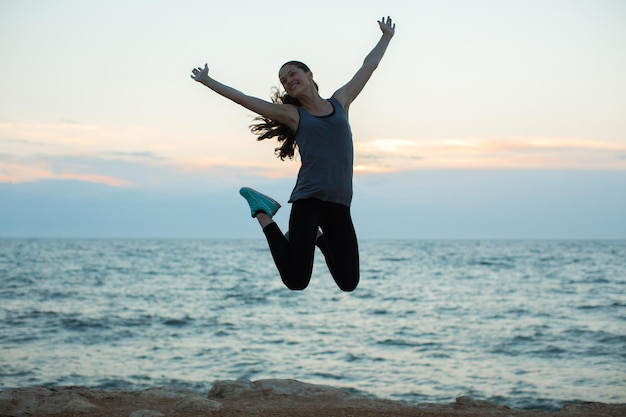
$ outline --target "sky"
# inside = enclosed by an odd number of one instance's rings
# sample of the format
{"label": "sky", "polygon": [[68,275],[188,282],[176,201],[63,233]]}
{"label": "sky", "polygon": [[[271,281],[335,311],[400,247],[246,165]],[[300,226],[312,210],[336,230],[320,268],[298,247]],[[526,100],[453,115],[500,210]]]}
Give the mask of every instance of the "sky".
{"label": "sky", "polygon": [[375,74],[349,111],[355,146],[355,193],[352,210],[358,237],[375,239],[626,239],[626,3],[622,0],[503,0],[379,1],[361,0],[302,2],[282,1],[158,1],[0,0],[0,237],[255,238],[262,236],[238,190],[242,186],[254,187],[284,203],[276,222],[285,227],[289,212],[288,200],[300,162],[281,161],[274,156],[275,142],[258,142],[248,129],[255,114],[215,94],[190,78],[191,68],[208,63],[211,76],[246,93],[268,100],[280,66],[290,59],[302,60],[311,68],[322,95],[327,97],[349,80],[381,35],[376,21],[389,14],[397,24],[396,34]]}

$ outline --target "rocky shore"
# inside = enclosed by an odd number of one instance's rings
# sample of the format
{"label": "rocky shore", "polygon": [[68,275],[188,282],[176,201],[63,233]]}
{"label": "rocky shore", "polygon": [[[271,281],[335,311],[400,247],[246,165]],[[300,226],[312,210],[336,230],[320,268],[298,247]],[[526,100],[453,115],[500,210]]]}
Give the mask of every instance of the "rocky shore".
{"label": "rocky shore", "polygon": [[368,398],[343,389],[326,386],[309,384],[293,380],[260,380],[256,381],[217,381],[206,396],[191,390],[172,387],[159,387],[136,392],[109,390],[96,390],[84,387],[22,388],[0,391],[0,417],[42,416],[71,417],[80,416],[109,417],[204,417],[252,417],[256,416],[291,417],[307,416],[316,417],[427,417],[459,416],[502,417],[518,416],[527,417],[573,417],[626,416],[626,404],[578,403],[566,405],[561,411],[524,410],[511,408],[466,397],[457,398],[454,404],[428,404],[409,405],[399,402]]}

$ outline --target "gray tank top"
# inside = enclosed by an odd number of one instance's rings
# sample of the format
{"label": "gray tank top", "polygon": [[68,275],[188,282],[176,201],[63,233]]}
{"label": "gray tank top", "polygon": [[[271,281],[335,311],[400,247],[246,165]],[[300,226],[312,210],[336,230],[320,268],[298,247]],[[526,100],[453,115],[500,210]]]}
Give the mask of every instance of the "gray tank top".
{"label": "gray tank top", "polygon": [[315,116],[299,106],[299,123],[296,133],[296,141],[301,160],[301,165],[297,178],[296,184],[289,200],[290,204],[299,199],[314,198],[324,201],[350,206],[353,192],[353,148],[352,135],[347,115],[339,102],[333,97],[328,100],[333,106],[333,112],[326,116]]}

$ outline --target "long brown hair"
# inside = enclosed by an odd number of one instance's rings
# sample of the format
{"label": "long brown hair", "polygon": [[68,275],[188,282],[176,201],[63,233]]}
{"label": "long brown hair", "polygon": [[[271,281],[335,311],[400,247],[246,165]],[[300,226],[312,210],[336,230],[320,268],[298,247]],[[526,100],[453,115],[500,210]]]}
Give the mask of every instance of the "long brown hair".
{"label": "long brown hair", "polygon": [[[254,124],[250,125],[251,132],[259,136],[257,140],[263,140],[276,137],[278,141],[279,145],[275,150],[275,154],[282,160],[294,158],[297,146],[295,139],[295,132],[285,125],[262,116],[256,116],[253,120],[259,122]],[[299,100],[286,94],[281,92],[277,87],[272,87],[271,101],[276,104],[290,104],[301,107],[302,105]],[[310,72],[309,66],[299,61],[290,61],[282,65],[281,69],[287,65],[293,65],[301,69],[306,72]],[[316,83],[314,83],[316,88],[318,88]]]}

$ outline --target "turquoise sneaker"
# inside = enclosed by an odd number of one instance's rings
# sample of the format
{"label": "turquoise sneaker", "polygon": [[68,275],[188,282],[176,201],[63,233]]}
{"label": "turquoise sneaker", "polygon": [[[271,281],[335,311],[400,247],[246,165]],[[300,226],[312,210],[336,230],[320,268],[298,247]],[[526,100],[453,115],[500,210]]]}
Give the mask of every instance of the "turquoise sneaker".
{"label": "turquoise sneaker", "polygon": [[247,201],[251,210],[251,214],[253,218],[259,213],[264,213],[271,218],[274,216],[281,206],[277,201],[267,196],[262,194],[255,190],[248,187],[242,187],[239,192]]}

